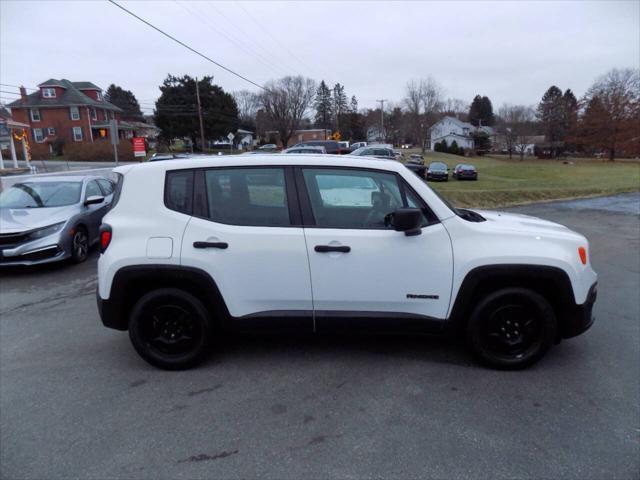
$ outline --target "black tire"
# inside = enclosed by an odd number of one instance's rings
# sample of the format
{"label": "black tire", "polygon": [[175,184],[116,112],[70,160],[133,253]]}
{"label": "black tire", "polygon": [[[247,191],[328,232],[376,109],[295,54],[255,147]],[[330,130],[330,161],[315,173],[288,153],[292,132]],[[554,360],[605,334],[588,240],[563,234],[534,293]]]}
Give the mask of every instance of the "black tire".
{"label": "black tire", "polygon": [[89,250],[89,240],[87,230],[82,226],[76,227],[72,238],[71,245],[71,259],[73,263],[82,263],[87,259]]}
{"label": "black tire", "polygon": [[554,312],[551,306],[540,294],[525,288],[507,288],[492,293],[482,299],[472,314],[467,325],[466,334],[467,342],[478,359],[487,366],[499,369],[511,370],[524,369],[541,359],[556,339],[557,324]]}
{"label": "black tire", "polygon": [[134,306],[130,314],[129,331],[130,340],[138,354],[149,363],[157,367],[168,370],[181,370],[190,368],[200,363],[207,357],[212,333],[212,324],[207,310],[197,298],[183,290],[172,288],[162,288],[150,292],[141,297]]}

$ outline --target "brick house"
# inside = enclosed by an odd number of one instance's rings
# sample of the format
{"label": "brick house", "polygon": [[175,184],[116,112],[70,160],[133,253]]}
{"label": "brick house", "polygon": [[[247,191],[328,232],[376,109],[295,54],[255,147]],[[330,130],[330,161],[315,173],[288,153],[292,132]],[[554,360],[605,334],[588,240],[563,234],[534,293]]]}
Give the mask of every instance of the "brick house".
{"label": "brick house", "polygon": [[[63,139],[66,144],[84,142],[107,141],[110,135],[109,122],[113,119],[120,121],[122,110],[104,99],[101,88],[90,82],[72,82],[65,79],[59,80],[51,79],[38,85],[38,91],[27,95],[25,88],[20,88],[21,98],[7,105],[16,121],[28,124],[31,128],[30,133],[30,142],[33,158],[46,158],[53,150],[52,146],[56,139]],[[119,138],[130,138],[133,134],[132,128],[125,123],[119,125]]]}

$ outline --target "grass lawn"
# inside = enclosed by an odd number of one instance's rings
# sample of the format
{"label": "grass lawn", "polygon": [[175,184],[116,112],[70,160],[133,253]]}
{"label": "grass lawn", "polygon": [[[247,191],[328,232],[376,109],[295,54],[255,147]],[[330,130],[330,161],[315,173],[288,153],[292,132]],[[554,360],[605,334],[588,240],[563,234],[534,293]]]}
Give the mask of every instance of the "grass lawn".
{"label": "grass lawn", "polygon": [[507,156],[488,156],[468,158],[437,152],[426,152],[424,156],[427,164],[432,161],[444,161],[452,171],[456,163],[470,163],[475,165],[478,170],[478,181],[457,181],[450,178],[448,182],[429,182],[430,186],[439,192],[455,205],[462,207],[482,207],[486,208],[548,200],[607,195],[640,190],[640,161],[626,161],[606,162],[599,159],[567,159],[574,164],[564,164],[562,160],[546,160],[532,159],[521,161],[515,157],[510,161]]}

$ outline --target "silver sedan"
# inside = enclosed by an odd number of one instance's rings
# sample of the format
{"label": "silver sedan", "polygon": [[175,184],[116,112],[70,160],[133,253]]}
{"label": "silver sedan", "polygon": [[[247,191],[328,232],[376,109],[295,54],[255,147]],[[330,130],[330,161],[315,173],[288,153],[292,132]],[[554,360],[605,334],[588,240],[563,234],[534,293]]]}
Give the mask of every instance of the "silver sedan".
{"label": "silver sedan", "polygon": [[69,259],[76,263],[86,260],[90,246],[99,241],[99,229],[102,218],[111,206],[115,189],[114,183],[107,178],[95,176],[44,176],[30,178],[12,185],[0,194],[0,266],[29,265],[49,263]]}

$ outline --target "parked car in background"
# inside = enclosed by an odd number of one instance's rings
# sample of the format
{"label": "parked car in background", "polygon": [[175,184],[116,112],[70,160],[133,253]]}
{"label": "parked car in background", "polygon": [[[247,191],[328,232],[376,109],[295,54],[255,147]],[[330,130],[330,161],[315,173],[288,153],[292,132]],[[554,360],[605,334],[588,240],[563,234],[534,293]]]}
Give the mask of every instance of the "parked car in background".
{"label": "parked car in background", "polygon": [[421,155],[413,154],[405,164],[406,167],[417,175],[421,178],[425,178],[426,166],[424,163],[424,159]]}
{"label": "parked car in background", "polygon": [[323,146],[311,146],[295,147],[295,146],[290,148],[283,151],[282,153],[289,154],[295,154],[293,153],[302,154],[323,154],[327,153]]}
{"label": "parked car in background", "polygon": [[349,153],[348,149],[343,149],[337,141],[333,140],[318,140],[312,141],[302,142],[294,145],[295,148],[302,147],[324,147],[326,154],[342,154]]}
{"label": "parked car in background", "polygon": [[369,156],[388,159],[395,159],[394,150],[386,147],[369,146],[365,147],[362,147],[350,153],[350,155],[357,156]]}
{"label": "parked car in background", "polygon": [[182,154],[162,153],[154,153],[147,161],[149,162],[169,160],[178,159],[184,159],[189,158],[191,157],[187,154]]}
{"label": "parked car in background", "polygon": [[478,180],[478,174],[477,170],[475,166],[470,164],[457,164],[454,169],[452,173],[452,178],[459,180],[463,180],[467,179],[472,180]]}
{"label": "parked car in background", "polygon": [[97,242],[99,237],[99,227],[112,202],[115,186],[113,182],[107,178],[95,176],[48,176],[46,177],[34,177],[11,186],[0,194],[0,266],[29,265],[49,263],[69,259],[76,263],[86,260],[90,246]]}
{"label": "parked car in background", "polygon": [[275,144],[266,144],[256,148],[262,153],[277,152],[279,149],[277,145]]}
{"label": "parked car in background", "polygon": [[365,141],[360,141],[362,142],[357,142],[351,143],[350,147],[350,151],[354,151],[360,148],[367,146],[367,142]]}
{"label": "parked car in background", "polygon": [[449,173],[448,167],[445,163],[441,162],[431,162],[427,170],[426,177],[427,180],[436,181],[448,181]]}
{"label": "parked car in background", "polygon": [[397,150],[393,150],[394,155],[395,159],[399,161],[402,160],[403,156],[402,152],[401,152]]}
{"label": "parked car in background", "polygon": [[413,147],[413,145],[411,144],[402,144],[401,147],[401,149],[409,149]]}
{"label": "parked car in background", "polygon": [[345,151],[350,151],[350,142],[348,141],[339,141],[340,147]]}

